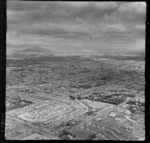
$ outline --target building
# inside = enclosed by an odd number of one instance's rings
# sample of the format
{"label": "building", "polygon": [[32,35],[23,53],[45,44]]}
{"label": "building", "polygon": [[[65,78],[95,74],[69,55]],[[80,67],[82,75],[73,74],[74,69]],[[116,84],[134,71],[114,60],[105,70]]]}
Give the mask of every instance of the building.
{"label": "building", "polygon": [[116,117],[116,112],[111,112],[109,115],[109,116],[114,117]]}

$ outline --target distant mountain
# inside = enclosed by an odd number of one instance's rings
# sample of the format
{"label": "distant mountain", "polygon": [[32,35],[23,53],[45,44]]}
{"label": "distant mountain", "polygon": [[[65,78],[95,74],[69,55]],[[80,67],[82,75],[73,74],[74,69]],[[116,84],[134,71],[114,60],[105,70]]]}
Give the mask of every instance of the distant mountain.
{"label": "distant mountain", "polygon": [[51,54],[54,52],[52,51],[51,50],[39,47],[30,47],[32,48],[28,48],[18,51],[20,54],[20,52],[23,53],[38,53],[36,54],[40,53],[38,54],[42,53],[40,54],[44,53],[47,54]]}
{"label": "distant mountain", "polygon": [[132,55],[141,56],[145,56],[145,51],[143,50],[139,51],[135,51],[129,52],[126,54]]}
{"label": "distant mountain", "polygon": [[7,58],[13,58],[11,57],[16,58],[28,58],[46,56],[54,56],[55,54],[54,52],[48,49],[43,48],[39,47],[29,47],[31,48],[27,48],[20,50],[15,50],[13,49],[12,51],[12,48],[7,48]]}
{"label": "distant mountain", "polygon": [[138,54],[137,55],[145,56],[146,52],[145,54],[145,51],[140,51],[136,53]]}

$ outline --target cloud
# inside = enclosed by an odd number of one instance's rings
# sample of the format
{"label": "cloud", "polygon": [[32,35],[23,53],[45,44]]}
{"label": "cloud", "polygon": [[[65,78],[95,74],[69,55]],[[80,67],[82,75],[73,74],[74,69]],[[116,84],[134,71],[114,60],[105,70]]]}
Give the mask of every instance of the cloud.
{"label": "cloud", "polygon": [[29,11],[32,10],[30,11],[40,8],[44,3],[41,1],[42,2],[38,1],[36,3],[33,1],[22,1],[20,2],[16,1],[10,2],[12,1],[8,1],[7,4],[7,9],[14,11]]}
{"label": "cloud", "polygon": [[146,10],[146,3],[144,2],[128,2],[130,3],[125,3],[121,5],[120,6],[118,10],[120,11],[118,12],[128,12],[132,13],[145,14]]}
{"label": "cloud", "polygon": [[71,26],[69,30],[68,26],[67,28],[57,27],[59,26],[54,26],[52,27],[31,27],[21,28],[19,31],[20,34],[36,35],[41,36],[49,36],[62,37],[64,36],[69,38],[74,37],[78,36],[76,35],[83,36],[88,36],[88,33],[84,31],[80,30],[82,31],[71,29]]}
{"label": "cloud", "polygon": [[58,5],[61,6],[73,8],[78,8],[76,9],[83,8],[90,6],[92,3],[93,2],[60,2],[62,1],[58,2]]}
{"label": "cloud", "polygon": [[[8,20],[10,23],[25,22],[27,21],[31,23],[32,22],[46,22],[50,20],[51,22],[72,21],[74,20],[74,18],[78,17],[85,20],[93,21],[97,22],[99,20],[113,21],[120,20],[118,21],[124,20],[128,22],[144,21],[146,17],[146,4],[142,2],[130,2],[126,3],[108,2],[46,2],[28,2],[30,3],[24,2],[8,2]],[[11,16],[9,13],[12,13]]]}
{"label": "cloud", "polygon": [[121,19],[126,21],[129,22],[136,22],[134,23],[142,22],[144,23],[146,19],[146,3],[144,2],[132,2],[128,3],[125,3],[121,5],[120,6],[118,9],[118,15]]}
{"label": "cloud", "polygon": [[45,45],[51,44],[59,46],[62,45],[68,45],[67,50],[69,46],[72,47],[71,44],[77,45],[83,47],[90,47],[86,45],[95,45],[94,48],[98,50],[99,46],[97,45],[101,45],[107,49],[106,47],[111,45],[113,42],[114,47],[118,47],[123,43],[122,47],[130,43],[131,45],[138,41],[145,39],[145,31],[146,9],[146,2],[41,2],[14,1],[12,2],[7,2],[7,42],[12,44],[15,43],[25,44],[28,39],[33,45],[34,43],[38,44]]}
{"label": "cloud", "polygon": [[94,2],[94,7],[97,8],[102,9],[100,10],[109,9],[113,9],[118,7],[118,6],[117,2],[96,2],[95,4]]}

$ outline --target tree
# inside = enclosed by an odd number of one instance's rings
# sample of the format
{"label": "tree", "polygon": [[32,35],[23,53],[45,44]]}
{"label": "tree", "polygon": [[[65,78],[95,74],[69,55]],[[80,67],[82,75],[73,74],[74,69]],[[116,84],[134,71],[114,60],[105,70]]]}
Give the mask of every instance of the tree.
{"label": "tree", "polygon": [[77,99],[81,100],[81,99],[80,95]]}
{"label": "tree", "polygon": [[67,135],[65,135],[61,137],[63,141],[64,140],[70,140],[70,137]]}
{"label": "tree", "polygon": [[91,134],[85,139],[90,140],[91,140],[95,138],[97,136],[95,134]]}
{"label": "tree", "polygon": [[94,112],[90,111],[88,112],[87,113],[88,117],[89,116],[93,115],[93,113]]}
{"label": "tree", "polygon": [[70,96],[71,99],[74,100],[75,100],[75,97],[74,96]]}

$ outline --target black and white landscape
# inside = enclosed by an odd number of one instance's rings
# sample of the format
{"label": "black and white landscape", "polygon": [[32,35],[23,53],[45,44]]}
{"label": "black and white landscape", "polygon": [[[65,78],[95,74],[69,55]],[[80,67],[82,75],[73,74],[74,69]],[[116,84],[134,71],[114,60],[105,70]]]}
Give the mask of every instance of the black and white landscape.
{"label": "black and white landscape", "polygon": [[6,115],[5,136],[6,140],[118,140],[145,140],[145,76],[145,34],[146,6],[146,2],[75,2],[13,1],[7,1],[7,56],[6,97]]}

